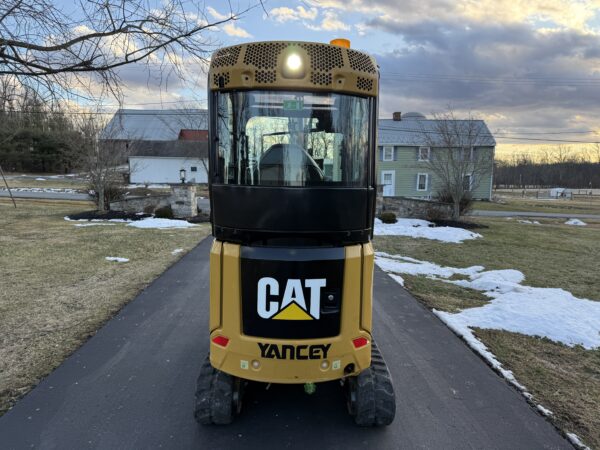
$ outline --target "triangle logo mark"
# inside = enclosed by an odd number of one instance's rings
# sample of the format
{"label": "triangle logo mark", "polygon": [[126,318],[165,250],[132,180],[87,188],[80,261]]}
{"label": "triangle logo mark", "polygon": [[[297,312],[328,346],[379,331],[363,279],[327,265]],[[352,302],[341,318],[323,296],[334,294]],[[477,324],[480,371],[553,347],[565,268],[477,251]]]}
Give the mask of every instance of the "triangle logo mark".
{"label": "triangle logo mark", "polygon": [[291,304],[272,318],[274,320],[314,320],[309,314],[302,309],[295,303],[291,303]]}

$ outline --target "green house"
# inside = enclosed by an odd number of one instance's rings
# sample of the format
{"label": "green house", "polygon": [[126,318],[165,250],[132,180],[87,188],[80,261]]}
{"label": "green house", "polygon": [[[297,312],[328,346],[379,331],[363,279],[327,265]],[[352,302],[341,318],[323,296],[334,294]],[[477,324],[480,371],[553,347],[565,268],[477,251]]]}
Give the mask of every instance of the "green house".
{"label": "green house", "polygon": [[[435,198],[440,188],[440,163],[446,156],[443,152],[448,152],[451,146],[454,157],[465,158],[463,174],[464,189],[471,191],[474,199],[490,200],[492,195],[493,173],[493,162],[496,143],[485,122],[480,120],[438,120],[428,119],[420,113],[394,113],[394,119],[379,119],[377,170],[378,184],[383,185],[383,196],[419,198],[428,199]],[[469,160],[476,167],[469,169]]]}

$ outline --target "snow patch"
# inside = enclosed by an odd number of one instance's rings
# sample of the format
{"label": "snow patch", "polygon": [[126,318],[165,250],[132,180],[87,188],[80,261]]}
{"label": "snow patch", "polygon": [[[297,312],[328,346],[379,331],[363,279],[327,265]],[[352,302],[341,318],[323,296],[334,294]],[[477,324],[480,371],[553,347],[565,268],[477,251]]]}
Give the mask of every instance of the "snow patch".
{"label": "snow patch", "polygon": [[518,220],[519,223],[528,224],[533,224],[538,225],[541,223],[538,221],[532,220],[534,221],[528,220]]}
{"label": "snow patch", "polygon": [[539,412],[545,416],[546,416],[550,417],[554,415],[553,412],[539,404],[536,407],[536,408]]}
{"label": "snow patch", "polygon": [[176,255],[184,251],[183,250],[182,248],[181,248],[179,248],[174,250],[170,253],[173,255]]}
{"label": "snow patch", "polygon": [[581,450],[591,450],[590,448],[583,443],[575,433],[566,433],[567,439],[577,448]]}
{"label": "snow patch", "polygon": [[125,187],[125,188],[130,189],[140,188],[157,189],[169,189],[171,185],[167,184],[130,184],[126,186]]}
{"label": "snow patch", "polygon": [[461,243],[465,240],[474,239],[482,237],[481,235],[461,228],[451,227],[434,227],[432,222],[418,219],[406,219],[400,218],[395,224],[385,224],[379,219],[375,219],[374,234],[379,236],[394,235],[428,239],[451,243]]}
{"label": "snow patch", "polygon": [[588,224],[581,220],[574,218],[570,219],[565,222],[566,225],[581,226],[585,226]]}
{"label": "snow patch", "polygon": [[[575,297],[569,292],[559,288],[540,288],[521,285],[525,278],[522,272],[512,269],[484,271],[484,267],[476,266],[465,268],[444,267],[433,263],[400,256],[393,256],[383,253],[376,253],[376,264],[386,272],[397,274],[421,275],[460,286],[481,291],[493,300],[480,307],[466,309],[457,313],[434,311],[436,315],[458,334],[474,346],[483,346],[472,333],[472,328],[497,329],[542,337],[571,346],[580,345],[587,349],[594,349],[600,347],[600,302]],[[453,280],[449,279],[456,274],[466,275],[470,278],[466,280]]]}
{"label": "snow patch", "polygon": [[38,177],[40,178],[35,178],[36,181],[48,181],[44,178]]}
{"label": "snow patch", "polygon": [[[80,193],[77,189],[63,188],[34,188],[24,187],[22,188],[11,188],[11,192],[24,192],[47,193],[60,193],[73,194]],[[7,191],[3,187],[0,191]]]}
{"label": "snow patch", "polygon": [[129,260],[128,258],[118,257],[105,257],[106,260],[109,261],[121,263],[129,262]]}
{"label": "snow patch", "polygon": [[159,229],[182,228],[190,228],[198,226],[183,220],[171,220],[173,219],[156,218],[152,217],[129,223],[127,226],[144,229]]}

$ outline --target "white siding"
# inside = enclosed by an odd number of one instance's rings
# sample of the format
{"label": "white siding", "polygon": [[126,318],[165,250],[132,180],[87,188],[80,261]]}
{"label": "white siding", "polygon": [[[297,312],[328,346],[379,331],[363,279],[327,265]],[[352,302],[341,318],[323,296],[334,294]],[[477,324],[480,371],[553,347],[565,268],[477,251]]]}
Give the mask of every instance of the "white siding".
{"label": "white siding", "polygon": [[[180,169],[186,169],[186,181],[194,183],[207,183],[208,179],[204,164],[208,165],[207,160],[203,163],[201,159],[197,158],[171,157],[140,157],[129,157],[130,173],[130,182],[137,184],[180,183]],[[196,171],[192,173],[192,167],[196,167]]]}

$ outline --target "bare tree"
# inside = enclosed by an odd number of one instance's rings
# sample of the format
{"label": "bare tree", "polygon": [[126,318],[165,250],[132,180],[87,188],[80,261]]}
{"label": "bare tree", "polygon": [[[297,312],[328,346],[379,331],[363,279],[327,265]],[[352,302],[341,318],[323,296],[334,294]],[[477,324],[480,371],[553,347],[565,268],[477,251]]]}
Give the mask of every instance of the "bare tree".
{"label": "bare tree", "polygon": [[493,140],[482,121],[476,120],[471,116],[464,120],[457,120],[452,110],[441,114],[434,114],[433,128],[425,128],[421,122],[421,130],[424,141],[430,149],[429,155],[421,155],[426,162],[427,168],[433,175],[433,185],[437,192],[439,197],[448,197],[453,202],[453,219],[457,220],[460,216],[461,210],[461,203],[472,197],[472,192],[478,188],[485,177],[490,177],[493,169],[493,151],[488,148],[494,146]]}
{"label": "bare tree", "polygon": [[121,140],[112,139],[103,132],[103,139],[98,139],[105,125],[94,116],[90,115],[84,118],[79,125],[80,127],[78,168],[85,172],[89,187],[94,193],[97,206],[100,211],[108,210],[111,201],[119,199],[124,182],[124,169],[128,157],[135,145],[128,142],[126,146]]}
{"label": "bare tree", "polygon": [[1,0],[0,5],[0,77],[12,76],[22,84],[30,86],[54,99],[81,90],[90,94],[97,93],[98,88],[120,98],[118,68],[129,64],[142,62],[148,65],[158,65],[164,81],[172,71],[181,77],[185,58],[190,57],[196,62],[205,63],[215,44],[207,32],[214,31],[227,22],[236,20],[256,4],[238,12],[231,10],[217,20],[210,21],[205,12],[204,2],[200,0],[79,0],[71,12],[49,0]]}

